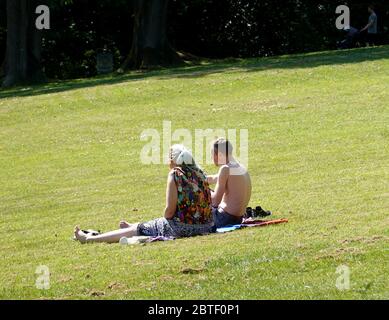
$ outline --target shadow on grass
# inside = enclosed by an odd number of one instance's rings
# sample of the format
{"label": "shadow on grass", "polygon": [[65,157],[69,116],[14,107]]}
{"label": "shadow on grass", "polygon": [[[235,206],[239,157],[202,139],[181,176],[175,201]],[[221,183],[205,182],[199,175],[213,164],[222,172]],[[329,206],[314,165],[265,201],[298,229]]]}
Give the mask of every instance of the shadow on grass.
{"label": "shadow on grass", "polygon": [[389,59],[389,46],[383,46],[381,47],[357,49],[353,50],[320,52],[316,53],[302,54],[263,58],[218,60],[188,67],[182,67],[142,72],[132,72],[121,75],[114,75],[104,76],[86,79],[52,82],[42,85],[4,89],[0,90],[0,98],[30,96],[60,92],[102,85],[110,85],[130,81],[134,81],[152,78],[163,80],[172,79],[198,78],[213,74],[226,72],[237,69],[241,71],[254,72],[276,69],[311,68],[329,65],[350,64],[368,61],[372,61],[384,59]]}

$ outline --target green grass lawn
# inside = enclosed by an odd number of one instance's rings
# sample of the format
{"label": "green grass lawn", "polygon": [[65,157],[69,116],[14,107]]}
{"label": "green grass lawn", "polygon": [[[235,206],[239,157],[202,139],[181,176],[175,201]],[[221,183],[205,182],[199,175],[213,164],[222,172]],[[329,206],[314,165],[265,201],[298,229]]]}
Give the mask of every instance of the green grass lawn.
{"label": "green grass lawn", "polygon": [[[204,65],[56,83],[34,87],[0,91],[0,233],[0,298],[31,299],[356,299],[389,299],[389,47],[258,59],[208,62]],[[98,245],[82,245],[70,240],[74,225],[106,231],[117,227],[119,221],[124,218],[131,222],[144,221],[161,216],[163,212],[167,169],[164,165],[145,166],[140,161],[140,152],[144,144],[140,139],[141,132],[148,127],[162,131],[162,120],[172,121],[173,129],[187,128],[191,130],[213,128],[249,129],[249,168],[253,181],[252,206],[259,204],[274,211],[274,218],[289,218],[288,224],[142,246]],[[46,265],[50,270],[50,290],[36,289],[36,267]],[[336,268],[342,265],[350,267],[350,290],[338,291]],[[214,167],[206,166],[207,172],[214,173]]]}

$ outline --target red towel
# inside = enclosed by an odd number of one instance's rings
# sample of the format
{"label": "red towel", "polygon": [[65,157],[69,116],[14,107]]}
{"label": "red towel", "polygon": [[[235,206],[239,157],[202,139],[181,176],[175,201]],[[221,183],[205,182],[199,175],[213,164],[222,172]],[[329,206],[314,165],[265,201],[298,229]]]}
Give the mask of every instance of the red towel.
{"label": "red towel", "polygon": [[248,220],[244,220],[242,224],[242,227],[258,227],[271,225],[275,224],[286,223],[288,222],[288,219],[284,219],[268,220],[258,220],[246,219]]}

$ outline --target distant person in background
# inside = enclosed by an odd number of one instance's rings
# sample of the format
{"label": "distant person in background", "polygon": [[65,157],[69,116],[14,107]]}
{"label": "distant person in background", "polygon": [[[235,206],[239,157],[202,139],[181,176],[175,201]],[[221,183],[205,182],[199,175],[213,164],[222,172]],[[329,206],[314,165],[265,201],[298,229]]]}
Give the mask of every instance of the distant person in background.
{"label": "distant person in background", "polygon": [[349,49],[353,48],[358,47],[360,46],[359,41],[359,37],[360,33],[359,30],[353,27],[346,27],[345,26],[344,31],[346,35],[344,40],[339,43],[338,44],[338,48],[341,49]]}
{"label": "distant person in background", "polygon": [[370,14],[368,23],[365,27],[361,29],[361,32],[367,32],[366,42],[368,46],[377,44],[378,24],[378,20],[377,16],[375,12],[375,8],[372,4],[368,8],[369,15]]}

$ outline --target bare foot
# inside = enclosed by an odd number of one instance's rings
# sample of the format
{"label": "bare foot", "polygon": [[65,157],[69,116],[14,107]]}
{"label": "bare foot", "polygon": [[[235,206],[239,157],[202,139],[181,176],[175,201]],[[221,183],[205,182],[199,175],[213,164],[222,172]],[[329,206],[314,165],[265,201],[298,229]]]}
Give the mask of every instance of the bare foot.
{"label": "bare foot", "polygon": [[80,241],[82,243],[86,243],[87,235],[82,231],[80,229],[77,225],[74,230],[74,239]]}
{"label": "bare foot", "polygon": [[119,225],[120,229],[125,229],[130,227],[132,225],[130,224],[126,221],[121,221]]}

